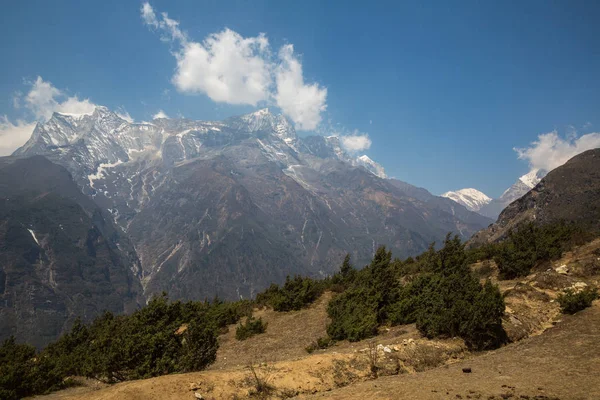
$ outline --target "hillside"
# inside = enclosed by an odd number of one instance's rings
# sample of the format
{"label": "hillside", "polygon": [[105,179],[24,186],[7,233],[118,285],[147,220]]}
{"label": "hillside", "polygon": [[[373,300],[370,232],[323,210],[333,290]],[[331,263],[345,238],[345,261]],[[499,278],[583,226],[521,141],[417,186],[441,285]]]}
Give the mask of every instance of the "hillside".
{"label": "hillside", "polygon": [[483,243],[496,241],[506,236],[509,230],[523,222],[533,221],[539,225],[560,221],[577,224],[585,229],[597,232],[600,228],[600,165],[600,149],[589,150],[574,157],[563,165],[553,170],[532,189],[522,197],[512,203],[502,211],[496,223],[478,233],[471,239],[471,243]]}
{"label": "hillside", "polygon": [[[501,399],[517,398],[558,399],[595,399],[600,392],[600,386],[589,377],[599,372],[595,359],[600,356],[596,326],[600,323],[600,303],[573,316],[561,315],[555,297],[565,288],[600,284],[599,256],[600,240],[598,239],[567,253],[552,264],[552,269],[537,273],[518,280],[498,281],[506,302],[506,313],[503,324],[513,343],[497,350],[486,352],[469,352],[460,339],[427,339],[422,337],[413,324],[382,328],[376,338],[355,342],[339,341],[332,347],[308,354],[304,348],[323,334],[329,321],[325,309],[333,294],[327,292],[307,309],[284,313],[266,309],[255,310],[255,315],[261,317],[268,323],[266,332],[241,342],[234,339],[235,324],[219,337],[220,346],[215,363],[207,371],[172,375],[108,386],[94,381],[84,381],[84,386],[65,390],[39,398],[48,399],[171,399],[192,398],[197,392],[207,399],[252,398],[253,380],[249,366],[253,365],[260,379],[264,379],[274,388],[272,394],[263,398],[367,398],[379,399],[400,398],[426,399],[464,398]],[[377,346],[379,378],[374,380],[370,371],[370,349]],[[564,263],[571,268],[565,276],[553,270]],[[473,369],[470,375],[460,370],[466,367]],[[477,271],[482,265],[476,264],[471,267]]]}
{"label": "hillside", "polygon": [[0,158],[0,280],[0,341],[11,335],[41,348],[69,328],[77,316],[88,322],[106,309],[116,313],[131,312],[142,303],[142,289],[135,271],[139,269],[133,250],[127,239],[115,229],[110,218],[82,193],[66,170],[40,156],[27,159],[8,157]]}

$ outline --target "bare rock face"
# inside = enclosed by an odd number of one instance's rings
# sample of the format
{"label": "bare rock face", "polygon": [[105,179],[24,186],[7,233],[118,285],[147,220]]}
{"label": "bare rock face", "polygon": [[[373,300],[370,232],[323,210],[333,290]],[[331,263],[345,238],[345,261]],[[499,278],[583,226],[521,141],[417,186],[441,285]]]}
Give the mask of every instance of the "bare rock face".
{"label": "bare rock face", "polygon": [[70,327],[76,316],[88,322],[105,310],[120,313],[135,310],[143,300],[139,276],[139,264],[128,239],[115,230],[110,217],[81,192],[66,170],[40,156],[25,159],[6,157],[0,159],[0,340],[11,335],[40,347],[46,344]]}
{"label": "bare rock face", "polygon": [[110,215],[117,232],[132,243],[140,265],[139,276],[146,298],[165,290],[175,299],[203,299],[217,295],[224,298],[249,298],[273,282],[282,282],[289,273],[322,277],[335,271],[346,253],[350,253],[356,266],[366,265],[379,245],[388,245],[397,257],[420,254],[433,241],[441,242],[449,231],[467,238],[492,221],[470,211],[448,199],[434,196],[425,190],[394,180],[384,179],[383,168],[364,156],[360,161],[344,152],[337,137],[298,137],[291,123],[284,117],[265,110],[221,121],[195,121],[184,119],[157,119],[149,123],[129,123],[102,106],[92,114],[76,118],[56,113],[48,123],[38,125],[29,141],[14,154],[22,156],[40,154],[68,169],[83,193],[98,205],[104,215]]}
{"label": "bare rock face", "polygon": [[563,221],[575,223],[590,231],[600,231],[600,149],[593,149],[575,156],[566,163],[550,172],[532,189],[503,210],[496,223],[478,233],[471,239],[471,243],[482,243],[495,241],[504,237],[510,229],[522,222],[531,221],[541,224]]}

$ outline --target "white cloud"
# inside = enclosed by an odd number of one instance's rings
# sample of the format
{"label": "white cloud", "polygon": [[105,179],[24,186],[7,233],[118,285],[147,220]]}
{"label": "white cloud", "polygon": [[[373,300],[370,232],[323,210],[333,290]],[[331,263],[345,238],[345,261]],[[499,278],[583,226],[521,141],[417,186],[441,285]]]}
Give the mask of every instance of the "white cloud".
{"label": "white cloud", "polygon": [[258,105],[260,103],[276,104],[295,124],[298,130],[315,130],[321,121],[321,113],[326,110],[327,89],[315,84],[306,84],[304,79],[302,65],[294,53],[292,45],[284,45],[274,56],[266,35],[262,34],[252,37],[245,37],[229,29],[208,35],[202,42],[191,41],[179,27],[179,22],[171,19],[163,12],[159,17],[150,4],[146,2],[141,7],[141,16],[144,23],[150,28],[162,32],[161,40],[168,40],[179,47],[173,53],[177,61],[177,65],[172,81],[177,90],[183,93],[203,93],[217,103]]}
{"label": "white cloud", "polygon": [[163,118],[167,118],[168,120],[169,116],[162,110],[159,110],[156,114],[154,114],[152,118],[155,119]]}
{"label": "white cloud", "polygon": [[4,156],[12,154],[12,152],[25,143],[30,137],[35,127],[36,123],[34,122],[29,123],[24,121],[18,120],[16,124],[11,123],[6,116],[0,116],[0,156]]}
{"label": "white cloud", "polygon": [[[53,112],[58,112],[66,114],[92,114],[96,106],[89,99],[79,100],[77,96],[68,97],[60,90],[56,88],[49,82],[43,80],[39,75],[36,80],[31,83],[31,88],[25,97],[24,103],[26,108],[33,113],[36,120],[46,120],[50,118]],[[65,99],[61,103],[60,99]]]}
{"label": "white cloud", "polygon": [[157,28],[159,27],[159,23],[156,17],[156,15],[153,9],[150,4],[146,2],[142,5],[141,9],[141,13],[142,19],[143,19],[145,24],[152,27]]}
{"label": "white cloud", "polygon": [[203,43],[191,42],[186,42],[176,55],[177,61],[177,68],[173,79],[173,83],[179,91],[187,93],[204,93],[214,101],[232,104],[248,104],[256,106],[259,102],[268,100],[270,95],[271,76],[270,71],[271,67],[267,59],[268,55],[268,41],[263,34],[256,37],[244,38],[232,30],[226,29],[224,31],[210,35]]}
{"label": "white cloud", "polygon": [[321,121],[321,112],[326,111],[326,107],[327,88],[322,88],[317,84],[305,84],[302,69],[302,65],[294,54],[293,44],[282,46],[279,52],[279,57],[282,63],[277,67],[276,76],[276,88],[275,99],[277,104],[282,110],[287,115],[296,123],[298,129],[303,130],[315,130]]}
{"label": "white cloud", "polygon": [[368,134],[361,134],[355,131],[356,132],[350,135],[340,136],[340,141],[345,150],[352,153],[369,149],[372,143],[371,139],[369,138]]}
{"label": "white cloud", "polygon": [[134,120],[130,115],[123,107],[119,107],[119,108],[116,112],[117,116],[130,123],[133,123],[134,121]]}
{"label": "white cloud", "polygon": [[537,140],[533,142],[527,148],[514,148],[518,155],[519,159],[527,160],[531,169],[541,169],[549,171],[563,164],[576,155],[589,149],[600,148],[600,133],[590,133],[578,137],[575,133],[571,132],[567,138],[561,138],[556,131],[539,135]]}
{"label": "white cloud", "polygon": [[55,110],[56,111],[63,114],[71,114],[75,115],[88,114],[92,114],[97,106],[88,99],[79,100],[77,96],[73,96],[68,98],[63,102],[58,105]]}

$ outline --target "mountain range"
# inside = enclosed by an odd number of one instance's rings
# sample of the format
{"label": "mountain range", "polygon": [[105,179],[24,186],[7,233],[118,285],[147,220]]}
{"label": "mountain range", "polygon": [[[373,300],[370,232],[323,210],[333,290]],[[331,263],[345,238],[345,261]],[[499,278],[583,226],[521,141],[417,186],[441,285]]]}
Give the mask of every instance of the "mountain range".
{"label": "mountain range", "polygon": [[448,191],[440,196],[451,199],[464,206],[468,209],[495,220],[503,209],[535,187],[548,172],[538,169],[533,169],[528,173],[520,177],[512,186],[505,190],[499,198],[493,199],[476,189],[470,188],[462,189],[455,191]]}
{"label": "mountain range", "polygon": [[[56,318],[51,328],[34,342],[41,345],[62,332],[77,315],[89,321],[104,308],[121,313],[165,290],[172,299],[249,298],[272,283],[282,283],[287,275],[327,276],[336,270],[347,252],[358,267],[368,262],[379,245],[387,245],[397,257],[415,256],[425,250],[432,241],[440,243],[449,231],[466,238],[493,222],[447,198],[435,196],[424,189],[387,177],[382,167],[366,156],[357,157],[343,150],[339,136],[298,136],[292,124],[283,115],[275,115],[267,109],[221,121],[201,121],[160,118],[140,123],[129,122],[105,107],[97,107],[92,114],[72,115],[56,113],[45,123],[39,123],[27,143],[3,161],[9,178],[10,168],[31,169],[16,181],[7,178],[0,188],[0,198],[13,199],[16,189],[27,192],[26,201],[19,201],[21,218],[15,220],[12,213],[2,214],[1,226],[13,226],[21,247],[3,246],[0,253],[23,261],[2,263],[2,272],[12,284],[0,287],[0,296],[5,300],[2,336],[26,331],[35,336],[37,305],[46,304]],[[71,214],[73,231],[64,243],[54,207],[40,207],[37,202],[49,192],[78,212]],[[82,309],[53,300],[58,295],[65,299],[84,297],[83,304],[97,304],[96,309]],[[32,286],[40,296],[26,304],[6,301],[10,298],[26,298]],[[98,285],[100,275],[104,281],[102,294],[82,288]],[[107,305],[99,299],[121,293],[124,297]],[[62,254],[71,259],[71,267],[63,269],[63,261],[51,257]],[[110,269],[97,276],[86,270],[98,271],[101,267]],[[49,276],[60,276],[65,280],[52,282]],[[44,182],[30,178],[39,173]]]}

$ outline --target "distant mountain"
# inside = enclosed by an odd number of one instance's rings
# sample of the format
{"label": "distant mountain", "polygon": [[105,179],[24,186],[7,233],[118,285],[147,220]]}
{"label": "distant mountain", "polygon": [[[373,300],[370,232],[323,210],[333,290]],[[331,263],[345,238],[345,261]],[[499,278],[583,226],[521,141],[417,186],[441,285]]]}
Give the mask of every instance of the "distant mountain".
{"label": "distant mountain", "polygon": [[385,179],[384,169],[366,156],[357,158],[345,153],[337,136],[297,136],[293,126],[284,116],[273,114],[267,109],[221,121],[200,121],[160,118],[148,123],[130,123],[104,107],[97,107],[93,114],[76,116],[55,113],[49,121],[36,127],[31,138],[15,155],[24,156],[39,154],[68,169],[82,192],[94,201],[132,243],[141,266],[140,279],[146,298],[165,289],[173,298],[200,299],[217,295],[227,298],[250,297],[273,282],[282,282],[287,274],[326,275],[337,269],[346,252],[350,252],[356,265],[366,264],[379,244],[386,244],[400,257],[419,254],[433,241],[440,242],[449,231],[467,238],[491,221],[449,200],[431,195],[420,197],[399,188],[397,181]]}
{"label": "distant mountain", "polygon": [[443,194],[440,196],[448,198],[464,206],[468,209],[475,212],[479,211],[482,207],[490,203],[492,199],[483,193],[475,189],[470,188],[466,188],[454,192],[450,191]]}
{"label": "distant mountain", "polygon": [[[505,208],[500,215],[497,222],[474,236],[471,242],[476,243],[490,242],[500,239],[506,235],[509,229],[524,221],[534,221],[539,224],[543,224],[560,221],[572,222],[594,231],[600,231],[600,149],[589,150],[574,157],[566,163],[550,172],[532,189]],[[536,174],[530,181],[522,181],[525,185],[532,184],[540,177]]]}
{"label": "distant mountain", "polygon": [[358,165],[363,167],[375,175],[381,178],[387,178],[383,167],[365,155],[359,157],[354,161],[354,165]]}
{"label": "distant mountain", "polygon": [[514,201],[521,197],[538,184],[542,178],[547,174],[545,170],[534,169],[527,174],[522,176],[498,198],[492,199],[483,193],[475,189],[470,188],[447,192],[440,196],[449,198],[471,210],[489,218],[496,219],[502,210]]}
{"label": "distant mountain", "polygon": [[52,163],[42,156],[27,158],[0,157],[0,267],[0,341],[11,335],[39,347],[43,346],[68,329],[77,316],[88,322],[106,310],[121,313],[134,310],[143,302],[139,262],[127,237],[114,227],[111,216],[82,193],[65,168]]}

